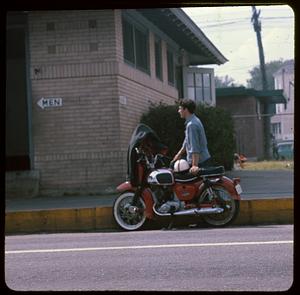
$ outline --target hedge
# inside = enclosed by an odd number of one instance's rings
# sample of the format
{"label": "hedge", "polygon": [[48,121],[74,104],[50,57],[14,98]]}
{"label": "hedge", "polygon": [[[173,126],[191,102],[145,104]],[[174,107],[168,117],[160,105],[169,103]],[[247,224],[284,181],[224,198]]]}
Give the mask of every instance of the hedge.
{"label": "hedge", "polygon": [[[197,107],[195,112],[196,116],[200,118],[205,129],[208,144],[208,148],[213,160],[213,165],[223,165],[226,170],[231,170],[233,166],[233,156],[236,151],[233,120],[230,114],[226,110],[216,107],[211,107],[200,104]],[[147,112],[142,115],[140,122],[148,125],[155,131],[164,144],[166,144],[169,148],[169,156],[172,157],[178,152],[182,145],[184,138],[184,131],[185,127],[184,123],[184,119],[181,119],[178,113],[178,105],[167,105],[161,102],[158,104],[152,104]]]}

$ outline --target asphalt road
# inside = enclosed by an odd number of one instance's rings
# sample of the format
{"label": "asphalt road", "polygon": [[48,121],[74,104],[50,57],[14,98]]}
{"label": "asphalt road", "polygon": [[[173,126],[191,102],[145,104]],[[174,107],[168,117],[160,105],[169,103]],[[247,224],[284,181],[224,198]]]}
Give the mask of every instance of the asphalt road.
{"label": "asphalt road", "polygon": [[5,279],[8,287],[15,290],[31,290],[35,291],[48,290],[118,290],[189,291],[281,291],[289,289],[293,282],[293,226],[289,225],[273,226],[245,227],[233,227],[221,229],[191,229],[166,231],[160,230],[133,232],[113,232],[39,235],[7,236],[5,242]]}

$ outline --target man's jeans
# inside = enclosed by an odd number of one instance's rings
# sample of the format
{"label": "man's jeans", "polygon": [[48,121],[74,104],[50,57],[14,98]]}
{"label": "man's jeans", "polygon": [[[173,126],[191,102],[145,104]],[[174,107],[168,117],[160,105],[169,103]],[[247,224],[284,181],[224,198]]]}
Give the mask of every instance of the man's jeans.
{"label": "man's jeans", "polygon": [[212,166],[212,159],[210,158],[206,160],[201,163],[198,164],[198,167],[203,168],[207,168]]}

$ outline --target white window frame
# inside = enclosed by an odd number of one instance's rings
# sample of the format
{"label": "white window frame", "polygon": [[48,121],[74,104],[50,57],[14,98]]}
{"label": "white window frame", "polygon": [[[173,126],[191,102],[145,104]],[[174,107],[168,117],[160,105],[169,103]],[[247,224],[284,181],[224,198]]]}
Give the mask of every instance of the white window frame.
{"label": "white window frame", "polygon": [[[169,46],[168,45],[166,50],[167,64],[167,80],[169,85],[175,87],[176,87],[176,82],[175,71],[176,67],[175,58],[175,51]],[[169,65],[168,58],[168,53],[171,54],[172,59],[171,62],[172,62],[171,65]],[[172,66],[172,70],[171,74],[172,76],[170,77],[169,69],[170,70],[169,66]],[[173,81],[170,80],[171,77]]]}
{"label": "white window frame", "polygon": [[[127,14],[123,14],[122,17],[122,28],[123,48],[123,56],[125,63],[141,71],[150,75],[150,43],[149,38],[150,34],[148,29],[146,27],[139,23],[131,17],[126,15]],[[124,52],[125,48],[124,37],[124,26],[123,28],[124,21],[128,23],[132,28],[133,38],[133,49],[134,61],[129,61],[131,60],[126,59]],[[137,52],[137,48],[136,31],[138,31],[144,35],[146,40],[146,52],[143,53],[146,54],[146,63],[147,63],[146,67],[145,67],[138,65],[137,57],[140,52]]]}
{"label": "white window frame", "polygon": [[183,86],[184,98],[189,98],[188,91],[188,83],[187,78],[188,80],[188,74],[192,73],[195,74],[210,74],[210,82],[211,100],[209,101],[201,101],[201,103],[206,103],[212,106],[215,106],[216,104],[215,86],[214,75],[214,69],[210,68],[190,67],[184,67],[183,70]]}
{"label": "white window frame", "polygon": [[271,124],[272,128],[272,135],[273,133],[276,137],[277,134],[277,136],[282,134],[282,126],[281,122],[276,122]]}

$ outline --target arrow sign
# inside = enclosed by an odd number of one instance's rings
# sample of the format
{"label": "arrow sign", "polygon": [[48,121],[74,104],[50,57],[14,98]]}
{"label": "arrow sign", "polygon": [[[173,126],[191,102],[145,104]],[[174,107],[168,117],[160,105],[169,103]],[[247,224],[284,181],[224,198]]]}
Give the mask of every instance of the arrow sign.
{"label": "arrow sign", "polygon": [[44,98],[42,97],[37,103],[42,109],[50,107],[58,107],[62,106],[62,98]]}

